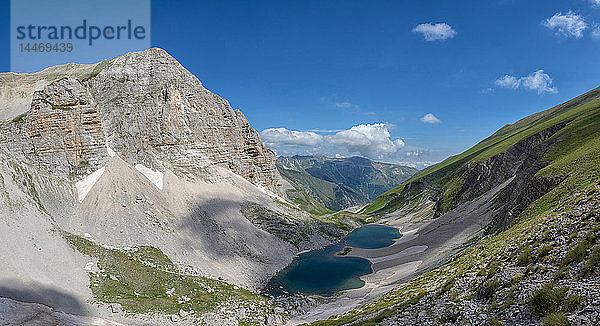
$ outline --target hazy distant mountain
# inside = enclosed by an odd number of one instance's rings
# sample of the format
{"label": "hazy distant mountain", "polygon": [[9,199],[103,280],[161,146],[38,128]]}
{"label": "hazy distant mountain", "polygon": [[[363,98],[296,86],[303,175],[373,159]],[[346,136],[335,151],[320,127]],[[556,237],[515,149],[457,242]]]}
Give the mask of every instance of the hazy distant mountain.
{"label": "hazy distant mountain", "polygon": [[[368,203],[384,192],[402,183],[418,171],[414,168],[386,163],[375,162],[361,157],[339,158],[331,158],[308,156],[294,156],[290,157],[279,157],[276,164],[281,175],[295,187],[287,192],[289,198],[310,211],[319,211],[318,204],[325,206],[327,209],[335,211],[356,205]],[[305,194],[318,203],[310,202]]]}

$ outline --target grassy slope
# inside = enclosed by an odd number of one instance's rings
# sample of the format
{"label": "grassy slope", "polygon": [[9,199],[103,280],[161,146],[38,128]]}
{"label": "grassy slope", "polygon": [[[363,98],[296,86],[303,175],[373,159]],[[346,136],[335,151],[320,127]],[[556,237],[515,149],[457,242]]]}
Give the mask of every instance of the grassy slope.
{"label": "grassy slope", "polygon": [[[560,235],[555,233],[564,230],[565,219],[560,219],[561,214],[571,215],[572,221],[565,222],[578,227],[580,235],[600,231],[600,223],[598,217],[595,222],[587,221],[595,212],[572,215],[581,205],[594,200],[600,186],[600,100],[595,99],[573,107],[562,107],[523,119],[514,125],[505,127],[467,152],[453,157],[414,178],[425,178],[435,172],[444,170],[453,171],[456,164],[464,164],[466,160],[481,160],[493,155],[535,132],[562,121],[572,120],[568,125],[552,137],[559,140],[546,155],[545,159],[553,163],[538,172],[539,175],[559,175],[565,178],[558,186],[534,202],[520,215],[511,228],[485,240],[477,246],[473,246],[463,252],[452,262],[420,276],[399,286],[385,295],[380,299],[343,315],[314,323],[314,325],[342,325],[359,320],[366,325],[373,325],[419,301],[427,293],[433,293],[441,290],[447,282],[470,273],[476,273],[494,261],[507,261],[515,263],[517,253],[505,249],[512,247],[521,247],[525,244],[533,243],[540,247]],[[568,254],[551,261],[557,269],[565,265]],[[526,279],[514,279],[516,285]],[[391,193],[401,190],[402,186],[390,192]],[[574,244],[571,252],[578,246]]]}
{"label": "grassy slope", "polygon": [[302,189],[288,189],[286,192],[289,200],[308,212],[315,215],[323,215],[333,213],[334,211],[327,208],[325,206],[309,195]]}
{"label": "grassy slope", "polygon": [[[316,178],[303,171],[290,170],[279,167],[279,171],[282,176],[296,188],[295,190],[288,190],[287,194],[290,200],[305,210],[317,215],[327,214],[334,211],[326,207],[327,206],[337,209],[338,207],[330,205],[335,201],[336,184]],[[306,192],[310,189],[311,195]]]}
{"label": "grassy slope", "polygon": [[418,181],[437,185],[446,197],[451,197],[454,190],[461,185],[461,181],[456,172],[466,164],[473,162],[481,162],[506,150],[518,142],[556,124],[574,119],[589,112],[586,111],[598,111],[600,91],[596,89],[565,103],[548,110],[534,114],[502,128],[492,135],[461,154],[453,156],[441,162],[422,171],[399,186],[381,195],[364,208],[362,212],[366,214],[391,212],[400,207],[401,203],[395,203],[391,208],[388,204],[402,192],[408,183]]}
{"label": "grassy slope", "polygon": [[90,287],[95,301],[106,303],[120,303],[125,311],[132,313],[153,313],[176,314],[182,309],[196,316],[208,312],[217,311],[222,308],[228,308],[232,310],[245,308],[249,311],[254,311],[254,315],[248,315],[246,320],[251,321],[269,312],[271,308],[265,297],[222,281],[210,279],[205,277],[181,274],[177,268],[165,254],[153,247],[143,246],[129,250],[121,250],[105,247],[83,238],[63,231],[59,231],[71,246],[78,251],[98,260],[99,272],[90,272]]}

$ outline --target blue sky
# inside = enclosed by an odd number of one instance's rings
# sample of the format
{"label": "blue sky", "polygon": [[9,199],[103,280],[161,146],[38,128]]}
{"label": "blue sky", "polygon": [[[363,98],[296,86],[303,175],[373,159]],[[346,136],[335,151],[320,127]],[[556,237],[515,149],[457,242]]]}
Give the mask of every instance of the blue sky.
{"label": "blue sky", "polygon": [[[361,155],[392,162],[435,162],[466,149],[504,125],[532,113],[551,107],[598,86],[600,77],[600,33],[594,33],[600,21],[600,8],[593,0],[537,1],[500,0],[496,1],[290,1],[156,1],[152,2],[152,45],[164,48],[200,79],[207,88],[230,101],[232,106],[241,109],[255,129],[263,132],[263,139],[280,154],[313,153],[328,155]],[[9,45],[8,1],[2,1],[0,42]],[[6,71],[10,68],[7,46],[0,48],[0,70]],[[420,121],[427,114],[431,114],[441,122],[429,123]],[[427,41],[425,31],[433,32]]]}

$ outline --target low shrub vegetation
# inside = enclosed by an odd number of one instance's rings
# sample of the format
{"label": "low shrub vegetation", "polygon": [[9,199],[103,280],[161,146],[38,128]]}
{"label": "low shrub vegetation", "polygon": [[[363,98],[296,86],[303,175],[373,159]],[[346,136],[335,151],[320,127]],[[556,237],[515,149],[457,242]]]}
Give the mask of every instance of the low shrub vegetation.
{"label": "low shrub vegetation", "polygon": [[502,286],[502,282],[496,279],[491,279],[493,280],[486,281],[483,285],[479,292],[479,297],[482,299],[489,299],[493,298],[499,288],[500,289]]}
{"label": "low shrub vegetation", "polygon": [[543,287],[534,292],[529,302],[529,307],[533,316],[539,317],[548,317],[553,314],[561,312],[563,313],[572,311],[578,308],[582,302],[581,297],[573,295],[567,295],[568,288],[562,287],[558,287],[553,283],[548,283],[541,286]]}
{"label": "low shrub vegetation", "polygon": [[553,283],[549,283],[542,286],[542,288],[534,292],[529,304],[532,314],[535,316],[541,317],[550,314],[559,310],[562,302],[566,299],[566,295],[567,289],[562,287],[558,288]]}
{"label": "low shrub vegetation", "polygon": [[440,294],[446,293],[447,292],[451,290],[454,286],[456,280],[454,279],[456,278],[451,278],[447,280],[441,288],[440,290]]}
{"label": "low shrub vegetation", "polygon": [[569,326],[569,323],[565,315],[561,313],[553,313],[546,316],[543,320],[543,325],[546,326]]}
{"label": "low shrub vegetation", "polygon": [[566,266],[572,263],[578,263],[582,261],[585,257],[587,250],[591,248],[597,239],[593,233],[590,233],[585,237],[572,248],[568,251],[563,261],[563,266]]}
{"label": "low shrub vegetation", "polygon": [[593,250],[591,255],[586,264],[585,270],[585,274],[591,274],[595,272],[596,270],[600,265],[600,246],[596,246]]}
{"label": "low shrub vegetation", "polygon": [[517,261],[518,265],[524,266],[530,264],[532,261],[533,263],[532,254],[530,248],[524,248],[521,252],[517,258]]}
{"label": "low shrub vegetation", "polygon": [[493,317],[488,321],[488,325],[491,326],[502,326],[502,324],[498,318],[494,317]]}

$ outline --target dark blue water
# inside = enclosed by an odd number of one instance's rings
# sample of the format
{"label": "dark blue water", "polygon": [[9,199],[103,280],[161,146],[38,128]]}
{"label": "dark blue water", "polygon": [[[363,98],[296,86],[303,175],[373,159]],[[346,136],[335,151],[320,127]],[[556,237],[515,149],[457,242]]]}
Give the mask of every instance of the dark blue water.
{"label": "dark blue water", "polygon": [[370,249],[381,248],[389,246],[393,244],[393,240],[402,237],[397,228],[380,225],[366,225],[352,232],[345,237],[344,241],[349,246]]}
{"label": "dark blue water", "polygon": [[362,258],[334,255],[339,252],[346,246],[372,249],[385,247],[393,244],[393,240],[401,236],[396,228],[379,225],[366,225],[352,232],[341,242],[321,249],[300,254],[290,264],[271,279],[265,288],[266,293],[276,296],[299,293],[308,294],[331,295],[338,291],[363,287],[364,283],[358,277],[372,273],[371,263],[367,260]]}

